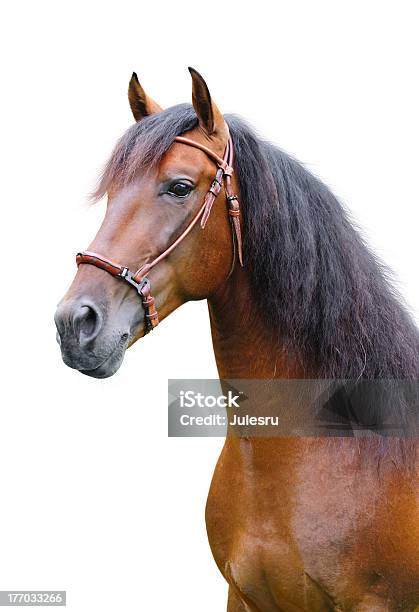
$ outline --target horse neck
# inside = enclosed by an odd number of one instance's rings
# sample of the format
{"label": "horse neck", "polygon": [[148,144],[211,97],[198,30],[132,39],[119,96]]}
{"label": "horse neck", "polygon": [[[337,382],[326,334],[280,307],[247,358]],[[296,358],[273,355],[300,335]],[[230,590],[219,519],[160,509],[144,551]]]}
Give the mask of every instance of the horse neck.
{"label": "horse neck", "polygon": [[[215,356],[220,378],[247,378],[261,379],[284,378],[305,378],[313,376],[299,359],[297,355],[293,355],[281,342],[279,336],[272,332],[265,323],[266,313],[257,308],[252,297],[249,281],[245,270],[237,265],[234,272],[224,285],[212,296],[208,300],[213,344]],[[259,291],[264,291],[262,286]]]}

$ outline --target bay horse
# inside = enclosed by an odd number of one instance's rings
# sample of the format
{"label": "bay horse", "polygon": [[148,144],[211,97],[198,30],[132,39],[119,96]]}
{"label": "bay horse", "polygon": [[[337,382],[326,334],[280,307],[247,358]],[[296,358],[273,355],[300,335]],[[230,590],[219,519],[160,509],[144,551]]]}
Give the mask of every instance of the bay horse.
{"label": "bay horse", "polygon": [[[342,206],[326,186],[286,153],[259,138],[241,118],[219,112],[200,73],[192,69],[192,105],[182,104],[164,110],[146,94],[134,72],[129,85],[129,101],[136,122],[119,141],[103,173],[95,197],[108,196],[106,216],[88,251],[78,254],[78,270],[71,287],[59,305],[55,319],[64,363],[96,379],[113,375],[122,363],[126,349],[186,301],[207,299],[216,361],[220,379],[283,379],[418,380],[418,331],[388,280],[386,270],[366,246]],[[206,508],[207,531],[213,556],[229,587],[227,612],[362,611],[419,610],[419,520],[416,471],[417,436],[364,436],[227,437],[213,477]]]}

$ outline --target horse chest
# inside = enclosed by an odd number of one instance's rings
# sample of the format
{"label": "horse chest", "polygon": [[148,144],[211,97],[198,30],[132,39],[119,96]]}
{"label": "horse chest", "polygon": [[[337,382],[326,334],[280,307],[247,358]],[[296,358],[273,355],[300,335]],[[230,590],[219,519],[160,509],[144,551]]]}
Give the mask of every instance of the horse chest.
{"label": "horse chest", "polygon": [[[276,524],[267,520],[263,524],[256,521],[243,521],[240,530],[232,530],[230,522],[226,516],[225,520],[218,520],[214,523],[208,522],[210,542],[216,562],[227,581],[248,605],[249,610],[268,612],[295,612],[303,610],[322,611],[335,609],[329,596],[304,570],[298,550],[292,537],[284,527],[284,533],[278,534]],[[217,533],[212,532],[217,528]]]}
{"label": "horse chest", "polygon": [[[239,592],[248,603],[265,612],[282,610],[291,611],[301,609],[305,594],[304,573],[294,535],[290,529],[289,509],[287,503],[281,503],[281,495],[272,485],[272,481],[257,482],[256,474],[251,470],[238,470],[234,455],[224,449],[215,472],[207,503],[206,518],[209,541],[216,562],[227,581]],[[249,450],[245,441],[241,441],[242,450],[246,454]]]}
{"label": "horse chest", "polygon": [[[377,469],[353,470],[352,449],[347,442],[346,457],[342,443],[338,449],[340,465],[332,452],[310,442],[307,453],[284,453],[285,462],[279,453],[271,453],[269,465],[252,456],[252,449],[241,440],[239,457],[227,443],[216,468],[207,504],[206,516],[209,541],[217,564],[227,581],[249,602],[262,612],[305,610],[347,610],[365,596],[390,596],[401,602],[408,591],[415,592],[414,555],[407,544],[409,528],[406,533],[396,530],[397,516],[410,514],[410,495],[404,494],[399,486],[392,492],[391,482],[377,476]],[[393,525],[390,539],[384,537],[389,524]],[[276,441],[277,448],[285,452],[285,443]],[[405,568],[402,573],[392,570],[402,564]]]}

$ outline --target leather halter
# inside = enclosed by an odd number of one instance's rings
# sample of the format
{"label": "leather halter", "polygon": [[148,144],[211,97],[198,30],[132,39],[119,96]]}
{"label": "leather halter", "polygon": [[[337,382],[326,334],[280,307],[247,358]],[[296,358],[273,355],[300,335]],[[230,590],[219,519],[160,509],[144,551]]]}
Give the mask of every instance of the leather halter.
{"label": "leather halter", "polygon": [[134,273],[127,267],[114,262],[100,254],[89,251],[79,252],[76,257],[77,265],[88,264],[99,268],[114,276],[122,279],[134,287],[140,296],[145,313],[146,333],[157,327],[159,321],[154,298],[151,294],[151,284],[146,274],[158,263],[170,254],[186,237],[200,220],[201,229],[205,227],[215,200],[220,192],[223,182],[228,205],[228,211],[231,221],[233,233],[233,245],[235,240],[240,265],[243,266],[241,229],[240,224],[240,206],[237,196],[233,193],[231,185],[231,178],[233,171],[233,145],[231,137],[229,136],[223,158],[204,145],[183,136],[177,136],[174,141],[199,149],[212,159],[218,167],[216,174],[201,206],[186,228],[174,242],[152,261],[144,264]]}

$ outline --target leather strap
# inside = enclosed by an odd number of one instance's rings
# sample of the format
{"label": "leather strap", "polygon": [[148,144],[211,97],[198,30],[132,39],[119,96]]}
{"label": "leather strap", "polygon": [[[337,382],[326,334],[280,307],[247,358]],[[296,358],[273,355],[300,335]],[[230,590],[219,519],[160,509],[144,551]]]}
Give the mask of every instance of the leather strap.
{"label": "leather strap", "polygon": [[[175,141],[189,145],[199,149],[206,153],[219,167],[223,169],[224,174],[233,174],[233,168],[229,164],[229,160],[225,155],[223,159],[210,149],[204,145],[188,138],[181,136],[175,137]],[[230,141],[230,135],[229,138]]]}
{"label": "leather strap", "polygon": [[145,311],[146,323],[146,330],[152,330],[159,324],[158,313],[155,306],[155,298],[151,294],[151,285],[149,280],[146,277],[144,280],[145,284],[143,286],[141,291],[142,303],[143,307]]}
{"label": "leather strap", "polygon": [[136,289],[141,299],[145,313],[146,333],[155,328],[159,323],[158,315],[155,304],[155,300],[151,293],[151,285],[149,280],[146,276],[151,269],[171,253],[186,237],[201,219],[201,228],[205,228],[214,202],[221,190],[223,182],[226,195],[233,234],[233,240],[236,244],[239,262],[243,267],[241,226],[240,225],[240,207],[237,195],[233,193],[231,185],[231,178],[233,171],[234,150],[230,135],[228,140],[223,158],[204,145],[188,138],[179,135],[175,141],[201,150],[216,163],[218,169],[209,189],[201,206],[186,228],[174,242],[151,262],[143,264],[134,274],[127,268],[95,252],[85,251],[77,254],[76,261],[77,265],[84,264],[89,264],[104,270],[115,277],[120,277]]}
{"label": "leather strap", "polygon": [[159,321],[154,298],[151,294],[151,285],[149,279],[145,277],[138,282],[134,279],[132,274],[128,268],[114,262],[94,252],[89,251],[81,252],[76,255],[76,261],[77,265],[84,264],[89,264],[104,270],[112,275],[123,279],[136,289],[141,299],[145,313],[146,323],[146,330],[149,331],[158,325]]}
{"label": "leather strap", "polygon": [[86,251],[81,253],[77,253],[76,258],[76,262],[78,266],[81,263],[90,264],[95,266],[106,271],[114,276],[122,276],[122,274],[124,267],[106,258],[101,255],[90,251]]}

